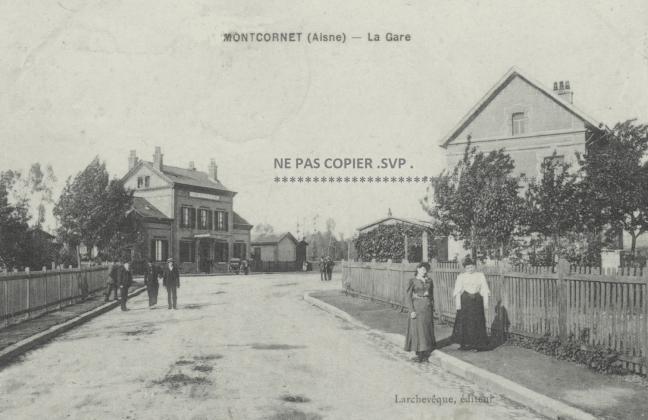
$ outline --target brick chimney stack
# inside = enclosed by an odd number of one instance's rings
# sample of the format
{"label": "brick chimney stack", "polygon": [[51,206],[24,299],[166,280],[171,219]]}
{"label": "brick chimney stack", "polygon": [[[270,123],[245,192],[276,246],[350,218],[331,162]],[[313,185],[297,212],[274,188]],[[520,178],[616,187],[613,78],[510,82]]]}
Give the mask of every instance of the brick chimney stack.
{"label": "brick chimney stack", "polygon": [[571,104],[573,103],[573,92],[571,91],[570,82],[568,81],[558,81],[560,82],[555,82],[553,87],[554,93],[562,99]]}
{"label": "brick chimney stack", "polygon": [[196,169],[194,161],[190,161],[188,167],[189,170],[195,171]]}
{"label": "brick chimney stack", "polygon": [[218,180],[217,175],[217,166],[214,158],[210,160],[209,169],[209,178],[213,180]]}
{"label": "brick chimney stack", "polygon": [[130,150],[130,152],[128,160],[128,167],[129,171],[133,169],[137,164],[138,163],[138,159],[136,155],[136,151],[134,150]]}
{"label": "brick chimney stack", "polygon": [[160,145],[155,147],[155,152],[153,156],[153,164],[155,168],[161,171],[163,166],[163,154],[161,153],[161,149]]}

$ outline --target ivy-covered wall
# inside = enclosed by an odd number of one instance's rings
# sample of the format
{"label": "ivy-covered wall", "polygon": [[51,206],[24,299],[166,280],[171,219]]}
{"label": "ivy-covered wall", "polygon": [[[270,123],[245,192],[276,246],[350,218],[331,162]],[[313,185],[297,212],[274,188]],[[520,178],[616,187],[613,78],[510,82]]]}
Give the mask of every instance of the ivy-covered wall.
{"label": "ivy-covered wall", "polygon": [[[423,251],[422,244],[423,227],[401,223],[400,224],[380,225],[368,232],[362,233],[355,239],[354,244],[358,254],[358,258],[362,261],[370,261],[373,259],[380,262],[384,262],[390,259],[395,262],[400,262],[405,256],[405,238],[407,235],[407,248],[408,246],[407,259],[411,262],[418,262],[422,260]],[[442,260],[447,260],[447,249],[444,249],[444,240],[434,240],[434,236],[428,231],[428,251],[427,249],[428,260],[435,258]]]}

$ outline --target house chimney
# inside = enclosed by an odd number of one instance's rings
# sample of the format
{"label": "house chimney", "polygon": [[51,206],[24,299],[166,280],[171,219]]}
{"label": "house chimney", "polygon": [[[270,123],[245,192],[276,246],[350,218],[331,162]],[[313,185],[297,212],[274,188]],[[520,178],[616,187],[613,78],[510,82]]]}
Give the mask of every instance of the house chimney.
{"label": "house chimney", "polygon": [[190,161],[188,167],[189,170],[195,171],[196,169],[194,161]]}
{"label": "house chimney", "polygon": [[562,99],[570,104],[573,103],[573,93],[571,90],[569,81],[561,81],[559,82],[554,82],[554,93]]}
{"label": "house chimney", "polygon": [[138,159],[136,155],[136,151],[134,150],[130,150],[130,152],[128,160],[128,167],[129,171],[133,169],[137,164],[138,163]]}
{"label": "house chimney", "polygon": [[217,166],[214,158],[210,160],[209,169],[209,178],[214,180],[218,180],[217,175]]}
{"label": "house chimney", "polygon": [[160,145],[155,147],[155,152],[153,156],[153,164],[155,168],[161,171],[163,167],[163,154],[161,153],[161,149]]}

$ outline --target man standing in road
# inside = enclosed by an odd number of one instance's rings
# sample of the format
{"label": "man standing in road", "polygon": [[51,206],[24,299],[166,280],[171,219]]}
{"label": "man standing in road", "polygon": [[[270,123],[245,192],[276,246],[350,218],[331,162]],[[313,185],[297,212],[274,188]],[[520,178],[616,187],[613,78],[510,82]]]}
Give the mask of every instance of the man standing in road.
{"label": "man standing in road", "polygon": [[169,258],[163,272],[163,284],[167,291],[168,305],[168,309],[177,309],[177,290],[180,286],[179,272],[176,266],[175,266],[173,258]]}
{"label": "man standing in road", "polygon": [[326,262],[324,258],[325,257],[320,257],[319,265],[320,271],[320,280],[323,281],[327,280],[327,273]]}
{"label": "man standing in road", "polygon": [[107,279],[105,297],[105,302],[108,302],[110,299],[110,295],[114,289],[114,300],[117,301],[118,299],[118,294],[119,284],[118,286],[119,279],[120,265],[118,261],[114,261],[110,269],[109,274],[109,278]]}
{"label": "man standing in road", "polygon": [[144,278],[148,296],[149,300],[149,308],[153,309],[157,303],[157,299],[159,286],[158,279],[159,270],[157,266],[153,264],[148,260],[146,264],[145,278]]}
{"label": "man standing in road", "polygon": [[125,262],[121,268],[119,272],[119,284],[121,300],[121,311],[127,311],[126,303],[128,296],[128,289],[132,284],[132,275],[129,262]]}
{"label": "man standing in road", "polygon": [[335,264],[330,256],[327,256],[326,261],[326,265],[325,263],[326,269],[326,280],[330,281],[332,278],[333,267]]}

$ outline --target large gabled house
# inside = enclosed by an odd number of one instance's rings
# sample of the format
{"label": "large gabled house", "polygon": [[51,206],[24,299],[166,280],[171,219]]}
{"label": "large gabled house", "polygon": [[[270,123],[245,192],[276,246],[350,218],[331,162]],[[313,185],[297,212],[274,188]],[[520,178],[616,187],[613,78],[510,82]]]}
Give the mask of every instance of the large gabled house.
{"label": "large gabled house", "polygon": [[198,171],[192,161],[186,168],[164,164],[161,149],[156,147],[152,162],[139,160],[134,150],[130,152],[128,173],[121,179],[125,187],[134,191],[133,215],[139,217],[143,227],[144,247],[144,257],[154,262],[162,262],[171,256],[175,259],[183,272],[204,272],[227,271],[227,264],[230,258],[248,258],[250,250],[250,232],[252,225],[234,211],[234,198],[237,193],[226,188],[219,180],[215,161],[212,159],[207,172]]}
{"label": "large gabled house", "polygon": [[576,152],[584,153],[589,142],[601,133],[602,124],[585,113],[573,104],[574,95],[569,81],[554,82],[552,90],[525,74],[519,68],[513,67],[477,102],[449,133],[440,140],[440,146],[444,148],[448,168],[454,167],[461,159],[468,141],[483,152],[505,148],[515,162],[515,174],[524,174],[528,177],[535,177],[539,174],[542,162],[546,159],[551,159],[555,150],[557,159],[576,164]]}
{"label": "large gabled house", "polygon": [[[515,165],[515,175],[524,174],[528,179],[538,177],[543,162],[548,159],[555,159],[571,163],[574,170],[578,165],[576,154],[586,152],[588,147],[603,133],[604,125],[584,112],[573,104],[574,93],[569,81],[553,82],[553,90],[535,80],[514,66],[472,107],[447,135],[440,139],[440,145],[445,151],[447,167],[452,168],[461,160],[468,143],[485,153],[503,148],[513,158]],[[466,253],[461,244],[449,238],[448,251],[449,257]]]}

